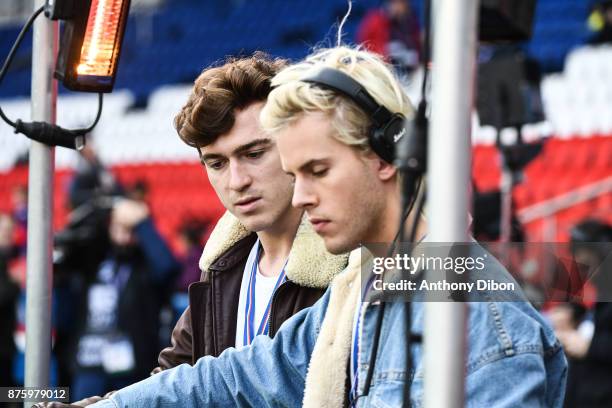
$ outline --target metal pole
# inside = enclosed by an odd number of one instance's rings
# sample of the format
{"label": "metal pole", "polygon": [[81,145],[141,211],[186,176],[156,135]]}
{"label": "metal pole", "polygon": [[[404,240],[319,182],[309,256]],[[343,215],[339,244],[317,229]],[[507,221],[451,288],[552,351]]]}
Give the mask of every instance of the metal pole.
{"label": "metal pole", "polygon": [[[470,169],[470,131],[473,96],[478,0],[438,0],[433,3],[433,37],[432,108],[428,163],[428,241],[448,243],[468,241],[468,224]],[[446,408],[464,406],[464,383],[466,344],[467,304],[452,302],[427,302],[425,309],[424,356],[424,401],[426,407]]]}
{"label": "metal pole", "polygon": [[[38,142],[32,142],[29,157],[28,223],[27,242],[26,330],[25,381],[26,387],[43,387],[49,385],[49,375],[51,344],[51,304],[52,282],[52,237],[54,149]],[[56,116],[57,82],[51,78],[57,53],[58,37],[58,25],[40,15],[33,27],[32,73],[31,108],[33,121],[44,121],[55,124]],[[35,10],[44,4],[46,0],[35,0]],[[29,407],[33,403],[26,403],[24,407]]]}
{"label": "metal pole", "polygon": [[501,248],[500,259],[503,265],[508,265],[510,254],[510,247],[512,227],[512,193],[514,182],[514,176],[512,171],[507,164],[504,156],[500,151],[502,166],[502,171],[500,185],[500,250]]}
{"label": "metal pole", "polygon": [[502,154],[502,170],[500,186],[500,231],[500,241],[505,244],[511,242],[512,226],[512,193],[514,182],[514,176],[512,170],[507,165]]}

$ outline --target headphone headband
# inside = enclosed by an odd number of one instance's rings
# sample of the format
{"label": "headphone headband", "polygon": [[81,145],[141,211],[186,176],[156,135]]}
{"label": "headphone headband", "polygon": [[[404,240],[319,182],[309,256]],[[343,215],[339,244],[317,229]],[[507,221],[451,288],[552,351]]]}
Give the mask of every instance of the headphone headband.
{"label": "headphone headband", "polygon": [[301,79],[301,81],[330,89],[347,97],[355,103],[366,113],[373,123],[368,136],[370,146],[380,157],[389,163],[393,163],[396,145],[407,133],[404,116],[400,113],[392,113],[384,106],[378,103],[360,83],[340,70],[324,67],[314,74]]}
{"label": "headphone headband", "polygon": [[377,102],[367,91],[361,84],[348,75],[339,70],[331,68],[323,68],[313,75],[308,76],[302,79],[302,81],[326,87],[338,92],[346,96],[353,101],[368,114],[377,127],[381,126],[388,122],[393,115],[387,108]]}

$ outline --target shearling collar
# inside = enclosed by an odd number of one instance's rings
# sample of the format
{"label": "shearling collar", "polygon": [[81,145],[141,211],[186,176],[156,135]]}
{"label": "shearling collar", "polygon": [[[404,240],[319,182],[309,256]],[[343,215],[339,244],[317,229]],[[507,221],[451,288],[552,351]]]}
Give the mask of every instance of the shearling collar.
{"label": "shearling collar", "polygon": [[355,310],[359,300],[361,285],[361,268],[370,261],[372,255],[366,250],[362,248],[351,252],[347,268],[335,278],[331,285],[330,298],[325,315],[310,361],[305,383],[303,408],[338,408],[342,407],[348,391],[346,387],[347,375],[347,368],[350,352]]}
{"label": "shearling collar", "polygon": [[[291,249],[286,269],[287,278],[298,285],[313,288],[326,288],[336,274],[346,266],[349,254],[336,256],[326,251],[323,240],[315,233],[307,218],[303,217]],[[208,270],[212,263],[237,242],[251,233],[230,213],[226,211],[216,225],[208,240],[199,263],[202,272]]]}

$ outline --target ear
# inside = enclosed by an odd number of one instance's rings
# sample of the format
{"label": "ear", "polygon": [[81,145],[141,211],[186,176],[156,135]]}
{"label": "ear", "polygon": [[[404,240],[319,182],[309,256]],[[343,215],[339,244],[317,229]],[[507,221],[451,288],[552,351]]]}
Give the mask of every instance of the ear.
{"label": "ear", "polygon": [[367,153],[367,157],[373,168],[376,172],[379,179],[384,182],[391,180],[397,173],[397,168],[393,165],[387,162],[381,158],[374,152],[371,151]]}
{"label": "ear", "polygon": [[384,160],[379,158],[378,161],[379,162],[378,173],[379,179],[383,181],[388,181],[395,177],[397,173],[397,168],[393,165],[389,163]]}

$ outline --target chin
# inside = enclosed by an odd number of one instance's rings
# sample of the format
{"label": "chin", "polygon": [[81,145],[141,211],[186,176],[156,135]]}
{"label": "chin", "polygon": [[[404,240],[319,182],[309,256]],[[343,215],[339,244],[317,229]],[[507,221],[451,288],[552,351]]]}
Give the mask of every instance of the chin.
{"label": "chin", "polygon": [[341,237],[336,237],[336,239],[330,238],[324,238],[324,243],[327,251],[334,255],[338,255],[346,253],[351,251],[359,246],[353,242],[349,242],[340,238]]}
{"label": "chin", "polygon": [[272,224],[274,223],[267,218],[265,214],[259,214],[255,215],[248,216],[240,215],[236,215],[236,216],[240,222],[247,230],[255,232],[261,231],[269,228]]}

